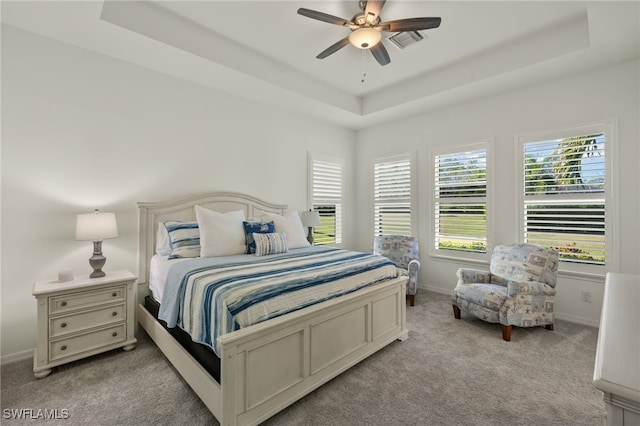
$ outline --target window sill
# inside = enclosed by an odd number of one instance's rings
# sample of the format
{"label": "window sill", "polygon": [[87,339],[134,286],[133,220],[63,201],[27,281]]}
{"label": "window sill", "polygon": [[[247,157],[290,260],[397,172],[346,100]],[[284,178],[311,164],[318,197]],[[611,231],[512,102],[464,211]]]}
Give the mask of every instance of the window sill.
{"label": "window sill", "polygon": [[[487,269],[489,269],[490,262],[490,258],[485,259],[481,259],[477,257],[464,257],[430,253],[430,257],[437,261],[460,264],[460,263],[482,265]],[[558,274],[559,277],[565,279],[580,279],[599,283],[603,283],[606,275],[606,270],[601,273],[597,272],[586,272],[566,270],[559,269]]]}
{"label": "window sill", "polygon": [[453,263],[465,262],[466,263],[482,264],[488,267],[490,261],[488,255],[483,254],[475,255],[471,254],[467,257],[468,256],[458,256],[445,254],[435,253],[431,252],[430,255],[433,259]]}

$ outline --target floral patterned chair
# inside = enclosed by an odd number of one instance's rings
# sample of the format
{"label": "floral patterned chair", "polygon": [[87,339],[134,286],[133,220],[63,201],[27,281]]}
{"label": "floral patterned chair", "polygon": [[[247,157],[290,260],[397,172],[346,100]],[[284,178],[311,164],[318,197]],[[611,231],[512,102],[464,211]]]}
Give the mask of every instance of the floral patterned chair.
{"label": "floral patterned chair", "polygon": [[400,235],[384,235],[375,237],[373,254],[381,255],[392,260],[400,271],[402,275],[409,276],[409,281],[407,285],[407,293],[409,297],[410,306],[414,306],[417,287],[418,272],[420,267],[419,256],[419,246],[418,241],[415,237]]}
{"label": "floral patterned chair", "polygon": [[490,271],[464,268],[460,268],[457,272],[458,282],[452,293],[454,317],[460,319],[461,311],[469,314],[488,322],[501,324],[504,341],[510,341],[512,326],[525,327],[544,326],[549,330],[553,330],[554,315],[553,311],[559,254],[555,251],[530,244],[496,245],[491,258]]}

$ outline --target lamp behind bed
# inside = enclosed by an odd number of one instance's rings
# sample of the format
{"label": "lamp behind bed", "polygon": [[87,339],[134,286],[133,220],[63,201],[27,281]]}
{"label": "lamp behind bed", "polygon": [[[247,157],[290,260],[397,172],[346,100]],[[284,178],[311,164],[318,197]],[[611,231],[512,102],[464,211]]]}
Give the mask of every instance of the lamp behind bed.
{"label": "lamp behind bed", "polygon": [[308,228],[308,232],[307,239],[311,245],[314,241],[313,228],[320,225],[320,215],[318,211],[308,210],[310,211],[305,211],[301,212],[301,221],[303,225]]}

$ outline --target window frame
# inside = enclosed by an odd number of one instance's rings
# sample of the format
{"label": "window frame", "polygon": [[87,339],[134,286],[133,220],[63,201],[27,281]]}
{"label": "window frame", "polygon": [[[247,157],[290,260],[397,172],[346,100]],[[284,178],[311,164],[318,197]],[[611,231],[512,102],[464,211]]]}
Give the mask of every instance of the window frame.
{"label": "window frame", "polygon": [[[493,196],[494,190],[493,168],[494,158],[494,150],[495,140],[491,138],[463,145],[452,146],[434,148],[430,150],[430,161],[429,174],[430,186],[429,219],[430,223],[429,250],[430,257],[437,258],[455,260],[462,260],[470,262],[485,263],[489,261],[494,247],[494,228],[493,224],[494,210]],[[486,203],[486,253],[479,253],[442,249],[436,248],[436,221],[435,212],[436,202],[435,157],[441,155],[447,155],[480,150],[485,150],[486,160],[486,193],[485,197]]]}
{"label": "window frame", "polygon": [[[344,239],[344,220],[345,216],[344,205],[345,207],[344,198],[345,184],[344,171],[344,158],[336,156],[329,155],[308,151],[308,176],[307,180],[308,184],[308,188],[307,192],[308,196],[307,204],[309,210],[315,210],[317,205],[331,205],[332,203],[336,206],[335,219],[335,231],[336,233],[334,242],[325,244],[330,246],[342,247]],[[333,164],[339,166],[340,172],[340,195],[339,199],[332,199],[328,198],[322,202],[315,202],[314,193],[314,174],[316,161],[320,162]],[[317,239],[318,238],[315,234],[317,228],[314,228],[314,244],[323,245],[323,244],[318,244]]]}
{"label": "window frame", "polygon": [[417,181],[416,177],[417,171],[417,156],[415,152],[382,157],[376,158],[371,161],[370,168],[371,185],[370,185],[372,205],[371,215],[372,238],[377,237],[376,214],[376,210],[377,202],[375,194],[376,182],[375,174],[377,165],[382,164],[399,162],[404,161],[408,161],[410,170],[409,172],[410,186],[409,204],[410,214],[410,235],[418,238],[417,201]]}
{"label": "window frame", "polygon": [[[526,144],[557,139],[561,139],[584,135],[604,133],[605,137],[605,183],[604,187],[605,213],[605,265],[586,264],[564,261],[559,262],[559,273],[563,274],[590,277],[604,277],[606,272],[617,271],[619,262],[617,254],[618,228],[617,230],[618,212],[617,198],[614,193],[617,183],[617,173],[615,173],[617,160],[617,119],[610,119],[591,123],[517,135],[516,140],[517,146],[515,163],[517,167],[516,198],[518,205],[516,211],[518,216],[516,222],[518,227],[516,233],[519,242],[525,242],[525,206],[525,171],[524,164],[525,158],[524,149]],[[569,195],[567,199],[577,198],[575,195]]]}

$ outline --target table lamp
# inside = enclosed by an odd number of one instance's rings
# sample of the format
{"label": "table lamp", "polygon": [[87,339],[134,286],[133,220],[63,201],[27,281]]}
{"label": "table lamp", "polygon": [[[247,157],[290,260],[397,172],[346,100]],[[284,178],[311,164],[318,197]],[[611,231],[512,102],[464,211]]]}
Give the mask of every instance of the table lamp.
{"label": "table lamp", "polygon": [[96,278],[106,276],[102,269],[107,259],[102,255],[102,240],[118,237],[116,218],[114,213],[101,212],[97,209],[92,213],[77,215],[75,239],[83,241],[93,241],[93,256],[88,260],[93,270],[89,278]]}
{"label": "table lamp", "polygon": [[314,211],[308,210],[310,211],[305,211],[301,212],[301,219],[303,226],[308,227],[308,232],[307,239],[311,245],[314,241],[313,228],[320,225],[320,216],[318,211]]}

